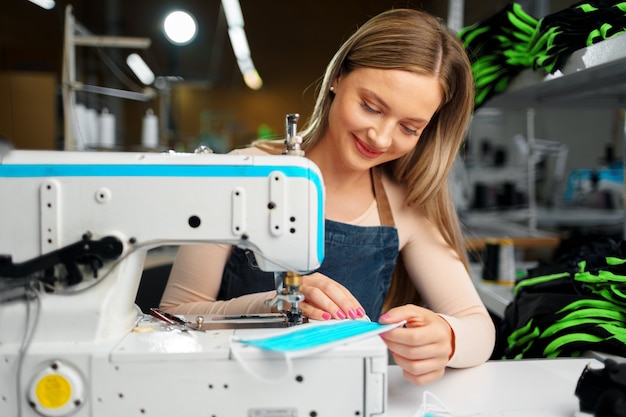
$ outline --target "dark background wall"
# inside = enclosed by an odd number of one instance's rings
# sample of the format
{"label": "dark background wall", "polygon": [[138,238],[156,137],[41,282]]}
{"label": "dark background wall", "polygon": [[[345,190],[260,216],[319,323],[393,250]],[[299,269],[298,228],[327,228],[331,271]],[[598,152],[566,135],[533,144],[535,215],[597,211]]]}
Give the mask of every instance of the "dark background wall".
{"label": "dark background wall", "polygon": [[[71,3],[75,19],[95,34],[150,38],[152,47],[140,53],[158,76],[180,75],[185,81],[171,85],[170,108],[166,114],[160,114],[165,95],[146,102],[127,101],[99,95],[78,93],[78,101],[98,111],[108,107],[117,117],[116,140],[123,148],[131,148],[140,142],[142,117],[149,107],[167,121],[168,130],[162,133],[162,142],[170,148],[189,149],[205,140],[219,140],[230,148],[247,142],[257,136],[261,125],[278,135],[283,134],[285,113],[301,113],[303,122],[310,112],[314,100],[316,81],[320,78],[329,59],[343,40],[368,18],[392,7],[422,8],[445,19],[448,14],[448,3],[444,1],[356,0],[240,0],[253,61],[264,82],[262,90],[252,91],[244,85],[231,49],[218,0],[92,0],[58,1],[54,10],[46,11],[25,0],[0,0],[0,135],[10,139],[17,148],[52,148],[61,146],[63,139],[63,106],[61,101],[65,7]],[[125,66],[125,56],[132,50],[122,49],[77,47],[77,79],[87,84],[140,91],[144,89]],[[189,45],[176,47],[168,43],[161,30],[161,22],[166,12],[175,7],[191,11],[199,22],[198,37]],[[492,16],[509,2],[501,0],[466,0],[464,6],[464,25]],[[535,16],[568,7],[573,1],[523,1],[524,8]]]}

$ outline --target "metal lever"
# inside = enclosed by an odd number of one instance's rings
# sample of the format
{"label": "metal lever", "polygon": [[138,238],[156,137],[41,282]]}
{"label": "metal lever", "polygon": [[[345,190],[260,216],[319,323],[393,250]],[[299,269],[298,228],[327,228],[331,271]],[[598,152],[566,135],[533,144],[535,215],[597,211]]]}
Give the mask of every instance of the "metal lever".
{"label": "metal lever", "polygon": [[285,145],[286,147],[285,154],[289,155],[304,156],[304,151],[301,147],[303,141],[302,137],[297,135],[297,125],[299,118],[299,114],[295,113],[293,114],[287,114],[286,119],[286,130]]}

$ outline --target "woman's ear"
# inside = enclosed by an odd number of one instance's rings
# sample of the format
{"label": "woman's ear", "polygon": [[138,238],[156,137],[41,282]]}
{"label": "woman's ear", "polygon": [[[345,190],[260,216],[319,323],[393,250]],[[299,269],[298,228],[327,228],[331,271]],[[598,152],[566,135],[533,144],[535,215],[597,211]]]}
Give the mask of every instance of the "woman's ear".
{"label": "woman's ear", "polygon": [[329,88],[331,92],[334,92],[338,87],[341,81],[341,76],[339,76],[333,80]]}

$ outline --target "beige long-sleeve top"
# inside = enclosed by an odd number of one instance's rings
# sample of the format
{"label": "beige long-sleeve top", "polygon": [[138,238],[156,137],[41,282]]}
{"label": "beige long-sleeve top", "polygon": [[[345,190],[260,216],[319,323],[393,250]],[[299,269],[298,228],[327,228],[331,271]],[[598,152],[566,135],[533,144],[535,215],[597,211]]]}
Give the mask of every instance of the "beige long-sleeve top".
{"label": "beige long-sleeve top", "polygon": [[[455,352],[448,365],[452,367],[467,367],[479,364],[488,359],[491,354],[495,341],[494,325],[465,268],[453,249],[447,244],[433,223],[428,220],[423,212],[410,208],[404,204],[405,189],[384,175],[383,182],[398,231],[400,246],[407,271],[425,304],[448,322],[455,334]],[[180,314],[235,314],[269,312],[264,302],[274,296],[274,292],[255,293],[224,301],[216,301],[221,282],[222,271],[232,248],[228,245],[211,244],[184,246],[180,248],[161,302],[161,308],[168,312]],[[367,211],[350,223],[355,225],[368,226],[381,225],[375,201]]]}

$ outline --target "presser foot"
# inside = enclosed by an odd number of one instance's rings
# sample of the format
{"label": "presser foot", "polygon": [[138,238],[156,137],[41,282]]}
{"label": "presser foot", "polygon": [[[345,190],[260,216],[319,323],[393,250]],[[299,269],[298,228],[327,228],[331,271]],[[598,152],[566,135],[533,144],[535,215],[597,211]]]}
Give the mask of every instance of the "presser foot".
{"label": "presser foot", "polygon": [[295,312],[291,310],[287,310],[286,312],[285,310],[286,322],[287,326],[293,326],[302,324],[308,322],[308,318],[303,315],[302,311],[298,310]]}

